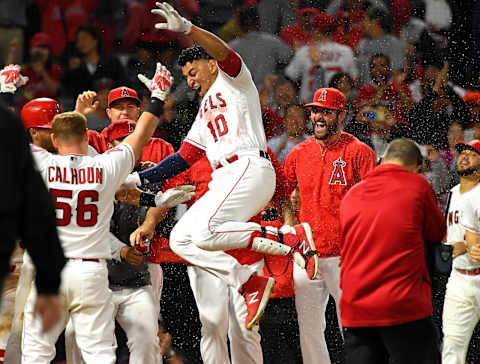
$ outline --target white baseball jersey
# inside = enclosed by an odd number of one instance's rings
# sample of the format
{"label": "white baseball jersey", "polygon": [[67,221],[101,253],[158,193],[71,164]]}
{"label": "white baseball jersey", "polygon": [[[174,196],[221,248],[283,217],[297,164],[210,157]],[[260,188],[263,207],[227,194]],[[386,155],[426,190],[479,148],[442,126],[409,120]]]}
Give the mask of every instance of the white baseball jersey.
{"label": "white baseball jersey", "polygon": [[[478,205],[480,202],[480,187],[478,186],[469,191],[464,193],[460,193],[460,185],[457,185],[451,189],[451,196],[447,219],[447,244],[450,244],[454,242],[465,242],[465,224],[470,225],[474,214],[477,214],[477,230],[480,231],[480,209],[473,209],[472,203]],[[453,262],[453,267],[461,269],[474,269],[480,267],[480,263],[474,263],[470,258],[467,252],[456,257]]]}
{"label": "white baseball jersey", "polygon": [[[356,65],[354,53],[350,47],[334,42],[329,41],[315,44],[315,46],[321,53],[319,64],[325,72],[325,88],[335,73],[342,72],[348,73],[355,80],[358,76],[358,70]],[[300,97],[302,101],[311,102],[313,94],[316,90],[312,88],[316,85],[314,67],[309,55],[309,46],[303,46],[298,50],[288,66],[285,69],[286,76],[293,80],[297,80],[301,78],[301,82]]]}
{"label": "white baseball jersey", "polygon": [[87,258],[110,259],[111,255],[109,232],[110,222],[113,212],[113,199],[117,189],[134,167],[135,159],[133,151],[130,145],[124,143],[98,156],[74,155],[58,155],[50,153],[40,147],[32,146],[32,151],[40,172],[51,193],[56,210],[57,226],[61,243],[67,258]]}
{"label": "white baseball jersey", "polygon": [[267,145],[264,131],[258,92],[248,69],[242,61],[240,72],[236,77],[231,77],[219,68],[217,78],[203,98],[196,118],[187,136],[185,141],[205,151],[211,164],[214,169],[223,158],[227,159],[241,151],[258,150],[267,151]]}

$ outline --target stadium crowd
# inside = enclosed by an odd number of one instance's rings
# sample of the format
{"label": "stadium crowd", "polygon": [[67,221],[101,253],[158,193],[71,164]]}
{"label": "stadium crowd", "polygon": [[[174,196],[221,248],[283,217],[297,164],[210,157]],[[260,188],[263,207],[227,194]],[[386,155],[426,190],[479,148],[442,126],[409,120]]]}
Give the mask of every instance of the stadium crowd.
{"label": "stadium crowd", "polygon": [[[390,142],[398,138],[409,138],[418,144],[423,157],[421,171],[432,185],[440,210],[447,208],[449,191],[461,181],[456,167],[459,155],[458,143],[480,139],[480,67],[472,60],[477,50],[470,40],[480,35],[478,22],[479,3],[448,0],[177,0],[168,2],[193,23],[216,34],[239,54],[250,71],[259,93],[264,127],[270,154],[278,158],[276,169],[284,170],[283,180],[277,175],[277,187],[284,195],[292,176],[290,151],[311,137],[315,128],[304,105],[316,99],[315,91],[322,88],[337,88],[346,97],[346,112],[340,128],[371,147],[379,164]],[[122,119],[137,120],[141,111],[146,110],[150,97],[148,89],[137,78],[138,74],[152,76],[159,61],[170,71],[175,81],[165,101],[159,124],[153,136],[164,140],[152,144],[141,160],[156,163],[179,149],[195,118],[202,99],[187,83],[178,60],[182,50],[194,44],[185,34],[153,28],[164,18],[149,11],[156,6],[153,0],[52,0],[0,2],[0,65],[21,64],[21,74],[28,77],[28,83],[12,96],[10,104],[18,114],[31,101],[40,98],[55,99],[63,110],[84,111],[88,129],[97,131],[96,149],[102,152],[114,146],[133,131]],[[130,234],[154,230],[155,251],[142,268],[132,268],[131,279],[137,283],[141,275],[141,285],[157,285],[155,295],[163,320],[158,332],[161,351],[171,362],[200,363],[200,322],[188,279],[193,273],[167,246],[170,231],[185,209],[181,207],[157,217],[142,209],[117,202],[111,230],[118,239],[129,245]],[[294,266],[287,258],[266,255],[264,273],[278,281],[260,325],[264,363],[302,363],[302,351],[295,304]],[[331,363],[343,363],[343,340],[338,328],[334,301],[329,299],[326,336]],[[434,319],[438,332],[442,331],[442,309],[446,277],[434,278]],[[296,218],[301,222],[302,193],[297,189],[289,196],[278,197],[279,201],[289,200]],[[129,355],[124,334],[117,328],[117,363],[127,363]],[[274,224],[285,217],[279,204],[263,214],[262,225]],[[121,290],[128,278],[115,276],[116,263],[109,263],[110,290]],[[176,184],[192,184],[205,193],[209,181],[190,173]],[[467,359],[470,364],[480,360],[479,336],[475,330]],[[118,259],[124,263],[127,253],[120,244]],[[62,358],[62,344],[57,344],[59,362]],[[160,263],[164,272],[151,273]],[[149,267],[151,277],[145,277]]]}

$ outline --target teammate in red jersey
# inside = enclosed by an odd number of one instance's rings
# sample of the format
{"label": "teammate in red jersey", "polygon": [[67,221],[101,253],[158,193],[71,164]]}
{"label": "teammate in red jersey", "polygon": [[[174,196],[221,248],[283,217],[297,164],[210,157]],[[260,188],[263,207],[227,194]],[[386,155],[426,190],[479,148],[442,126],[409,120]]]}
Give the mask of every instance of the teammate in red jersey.
{"label": "teammate in red jersey", "polygon": [[[304,363],[326,363],[330,361],[324,335],[326,325],[325,312],[330,293],[337,303],[337,316],[339,317],[338,304],[341,292],[339,284],[340,276],[340,239],[339,208],[341,199],[352,186],[361,180],[366,173],[375,167],[376,157],[373,150],[353,136],[341,130],[341,124],[345,116],[345,97],[339,90],[331,88],[321,88],[315,92],[313,102],[306,105],[310,112],[310,119],[313,125],[314,135],[292,149],[285,159],[284,168],[291,190],[298,187],[301,201],[298,217],[298,222],[309,222],[314,232],[314,242],[320,258],[319,273],[315,280],[310,280],[303,270],[294,267],[294,278],[302,354]],[[293,210],[289,210],[285,212],[286,223],[292,225],[297,223]]]}

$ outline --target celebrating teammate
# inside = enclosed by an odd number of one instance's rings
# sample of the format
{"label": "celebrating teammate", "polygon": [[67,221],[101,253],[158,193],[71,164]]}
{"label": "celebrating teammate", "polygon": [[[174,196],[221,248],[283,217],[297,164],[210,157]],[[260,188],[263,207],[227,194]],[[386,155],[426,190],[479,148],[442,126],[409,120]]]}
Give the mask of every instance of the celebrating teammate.
{"label": "celebrating teammate", "polygon": [[[478,286],[480,279],[480,263],[478,258],[474,260],[477,248],[472,248],[470,253],[466,254],[465,235],[469,236],[474,242],[480,230],[476,224],[478,220],[477,206],[479,202],[480,190],[478,183],[480,179],[480,141],[474,140],[468,143],[460,143],[455,146],[460,154],[457,161],[457,171],[460,176],[460,184],[452,188],[447,218],[447,243],[454,245],[453,256],[453,268],[447,284],[443,312],[443,329],[444,335],[442,355],[442,364],[465,364],[470,339],[474,329],[478,322],[478,300],[480,293]],[[467,232],[464,227],[459,223],[466,224]]]}
{"label": "celebrating teammate", "polygon": [[[240,57],[215,35],[193,25],[178,14],[168,3],[157,3],[158,8],[151,11],[165,18],[166,22],[155,24],[157,29],[165,29],[186,34],[199,44],[183,51],[179,59],[179,63],[190,87],[203,97],[197,117],[179,151],[166,159],[154,168],[138,173],[138,184],[145,182],[161,182],[186,170],[196,161],[206,154],[214,171],[209,191],[189,209],[171,232],[170,244],[173,251],[189,262],[210,271],[226,281],[228,285],[242,289],[246,304],[243,315],[246,319],[245,325],[250,329],[260,318],[270,295],[275,280],[254,274],[255,268],[240,265],[237,260],[223,251],[238,248],[250,248],[258,251],[294,256],[297,262],[307,269],[311,277],[316,276],[318,260],[314,250],[310,227],[306,224],[292,228],[287,226],[281,234],[276,229],[262,230],[258,224],[245,222],[260,211],[270,200],[274,192],[275,175],[266,150],[266,140],[263,128],[258,93],[248,70]],[[301,254],[299,247],[302,242],[310,254]]]}
{"label": "celebrating teammate", "polygon": [[118,146],[105,154],[94,157],[87,156],[88,142],[85,117],[77,113],[66,113],[55,116],[52,125],[52,141],[60,155],[54,155],[41,148],[34,149],[38,167],[49,187],[57,209],[57,225],[62,243],[68,262],[63,272],[64,283],[62,289],[65,311],[64,321],[47,334],[43,334],[37,318],[33,314],[31,299],[36,293],[31,293],[25,310],[24,335],[22,346],[24,363],[48,363],[54,358],[54,344],[69,317],[71,317],[79,347],[86,362],[115,363],[113,328],[113,307],[108,287],[107,272],[105,260],[110,258],[110,249],[108,235],[110,220],[113,209],[114,193],[130,172],[156,127],[158,120],[157,115],[173,80],[165,67],[159,67],[155,76],[155,87],[152,82],[152,98],[148,111],[142,115],[135,131]]}
{"label": "celebrating teammate", "polygon": [[[299,187],[301,205],[298,217],[298,222],[308,222],[312,225],[316,249],[320,257],[318,279],[312,280],[301,270],[294,266],[294,278],[301,347],[304,364],[330,362],[324,335],[324,331],[326,327],[325,312],[330,293],[334,298],[337,305],[337,316],[340,317],[338,306],[341,292],[339,284],[340,276],[339,260],[340,250],[339,208],[341,199],[352,186],[363,178],[375,165],[376,158],[373,150],[353,136],[341,131],[341,124],[346,115],[345,108],[346,104],[345,97],[339,90],[331,88],[321,88],[316,91],[312,103],[305,105],[310,111],[310,119],[313,125],[314,135],[294,148],[287,156],[284,163],[285,173],[292,189]],[[294,224],[296,219],[292,211],[285,211],[286,223]]]}

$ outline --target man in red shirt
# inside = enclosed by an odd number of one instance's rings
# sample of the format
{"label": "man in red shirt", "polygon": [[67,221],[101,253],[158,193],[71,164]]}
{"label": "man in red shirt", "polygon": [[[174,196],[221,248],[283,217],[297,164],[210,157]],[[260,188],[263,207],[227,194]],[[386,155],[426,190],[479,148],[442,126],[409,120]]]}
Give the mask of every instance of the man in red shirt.
{"label": "man in red shirt", "polygon": [[345,327],[346,364],[363,363],[367,364],[386,363],[389,356],[396,363],[440,363],[440,352],[436,344],[436,333],[430,318],[432,311],[431,282],[425,259],[425,244],[441,241],[446,231],[445,219],[437,204],[433,189],[425,178],[418,174],[422,164],[421,152],[415,143],[408,139],[396,139],[388,145],[381,165],[367,175],[362,182],[352,188],[343,199],[340,208],[341,236],[341,282],[342,294],[340,305],[342,323]]}
{"label": "man in red shirt", "polygon": [[[339,284],[340,278],[340,234],[339,211],[340,201],[350,188],[361,180],[375,165],[376,158],[373,150],[353,136],[340,130],[340,126],[346,114],[345,109],[346,102],[345,97],[339,90],[332,88],[321,88],[316,91],[312,103],[306,105],[310,110],[310,119],[313,125],[314,135],[292,149],[285,159],[284,168],[291,190],[298,186],[301,202],[298,217],[298,222],[307,222],[312,226],[315,245],[320,258],[319,273],[315,280],[309,280],[306,274],[294,267],[294,279],[302,355],[304,364],[330,362],[324,335],[326,325],[325,312],[330,293],[337,303],[337,314],[339,318],[338,304],[341,292]],[[285,220],[287,224],[294,225],[296,221],[293,211],[285,211]]]}

